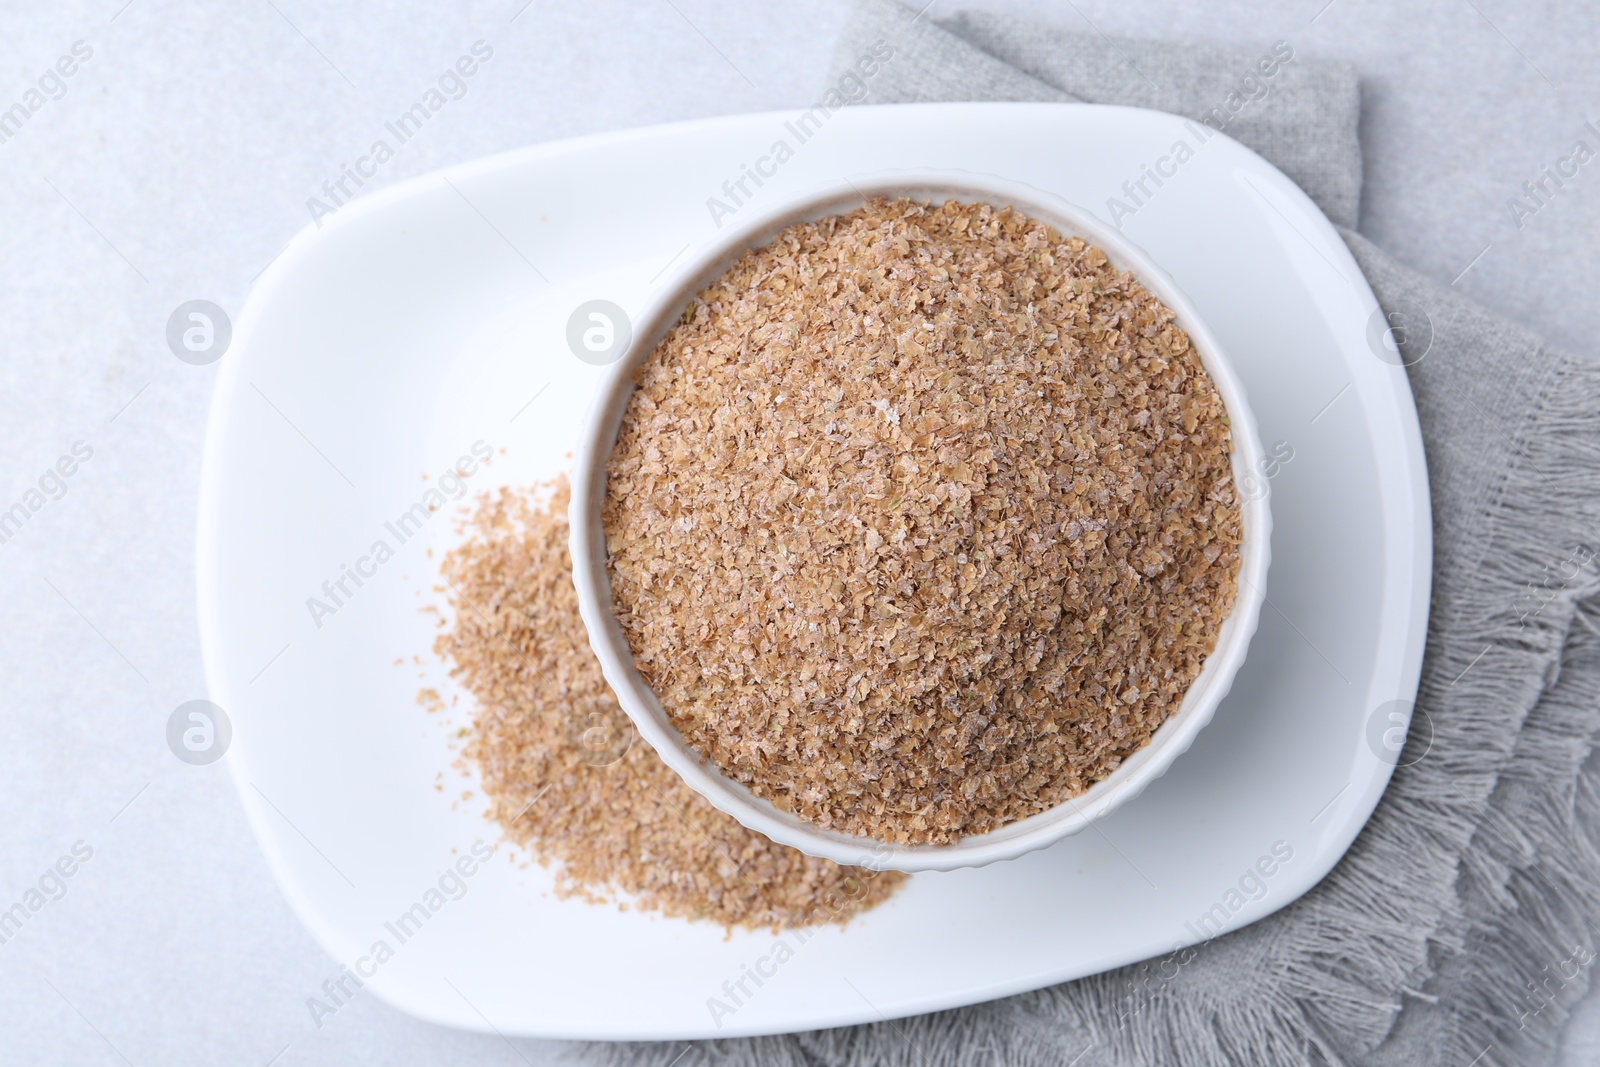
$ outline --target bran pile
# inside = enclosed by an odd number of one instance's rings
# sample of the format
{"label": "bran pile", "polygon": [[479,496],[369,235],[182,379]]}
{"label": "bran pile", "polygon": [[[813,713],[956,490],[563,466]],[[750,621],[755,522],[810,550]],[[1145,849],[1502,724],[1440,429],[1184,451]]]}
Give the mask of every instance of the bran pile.
{"label": "bran pile", "polygon": [[615,609],[639,670],[691,747],[761,797],[820,826],[897,843],[947,843],[1050,808],[1108,775],[1178,708],[1234,602],[1241,530],[1224,405],[1171,311],[1095,248],[1004,207],[878,199],[851,213],[791,227],[705,288],[642,366],[610,460],[603,516]]}
{"label": "bran pile", "polygon": [[776,928],[845,921],[889,897],[905,875],[840,866],[771,842],[713,808],[634,737],[590,649],[577,606],[567,546],[567,487],[564,479],[530,495],[509,489],[483,500],[469,526],[469,537],[441,563],[455,616],[434,646],[479,705],[464,754],[476,764],[494,816],[508,837],[555,867],[558,892],[600,903],[627,893],[636,907],[736,926]]}

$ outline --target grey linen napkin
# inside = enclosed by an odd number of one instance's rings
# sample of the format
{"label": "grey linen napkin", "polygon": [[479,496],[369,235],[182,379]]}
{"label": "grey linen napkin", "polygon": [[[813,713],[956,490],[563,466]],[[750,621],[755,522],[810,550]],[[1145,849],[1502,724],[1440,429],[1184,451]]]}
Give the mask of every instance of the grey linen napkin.
{"label": "grey linen napkin", "polygon": [[[1355,233],[1361,181],[1358,81],[1353,69],[1295,56],[1271,78],[1246,82],[1269,45],[1249,51],[1079,35],[997,15],[966,13],[937,21],[888,0],[859,0],[836,49],[834,83],[879,40],[893,45],[859,103],[959,100],[1087,101],[1162,109],[1219,126],[1296,180],[1341,230],[1384,308],[1432,325],[1403,345],[1422,428],[1431,483],[1435,554],[1432,612],[1417,712],[1402,762],[1371,821],[1335,870],[1305,897],[1263,921],[1208,942],[1174,975],[1145,963],[993,1003],[884,1024],[778,1037],[699,1043],[697,1062],[784,1064],[963,1064],[977,1062],[1107,1064],[1543,1064],[1552,1060],[1570,1008],[1588,988],[1600,897],[1600,759],[1591,759],[1600,714],[1600,367],[1563,354],[1401,265]],[[610,1045],[589,1050],[614,1063],[664,1063],[682,1047]]]}

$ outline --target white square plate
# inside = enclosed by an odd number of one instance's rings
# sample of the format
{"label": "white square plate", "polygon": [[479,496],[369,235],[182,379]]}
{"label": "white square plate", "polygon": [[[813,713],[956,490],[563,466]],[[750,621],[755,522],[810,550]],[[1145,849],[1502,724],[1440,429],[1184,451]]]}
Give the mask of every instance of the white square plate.
{"label": "white square plate", "polygon": [[[1431,552],[1427,486],[1416,414],[1399,359],[1370,328],[1377,303],[1335,230],[1295,185],[1244,147],[1167,114],[1081,104],[933,104],[840,110],[799,144],[791,114],[738,116],[542,145],[423,177],[359,200],[296,239],[262,277],[240,317],[218,381],[203,470],[198,556],[200,613],[211,697],[233,718],[231,766],[244,806],[288,900],[317,938],[385,1000],[434,1022],[513,1034],[602,1039],[693,1038],[825,1028],[979,1002],[1148,958],[1261,918],[1303,894],[1338,861],[1374,807],[1398,754],[1385,744],[1406,721],[1422,658]],[[466,480],[471,494],[561,471],[601,370],[576,360],[565,341],[567,318],[581,302],[602,297],[633,310],[671,262],[716,231],[708,202],[758,164],[773,175],[744,186],[754,204],[861,172],[898,168],[969,169],[1034,184],[1109,218],[1108,200],[1150,167],[1173,172],[1121,224],[1197,303],[1244,379],[1272,463],[1273,555],[1267,604],[1247,662],[1212,723],[1166,776],[1095,829],[1008,864],[914,877],[894,898],[846,928],[780,938],[553,898],[548,871],[496,859],[442,895],[430,895],[447,865],[498,834],[452,764],[467,698],[450,719],[421,712],[414,655],[430,662],[438,555],[455,537],[449,508],[402,544],[389,526],[478,441],[496,451],[496,462]],[[383,540],[393,551],[333,613],[314,620],[307,603]],[[390,925],[419,902],[429,917],[402,942]],[[772,162],[780,139],[793,157]]]}

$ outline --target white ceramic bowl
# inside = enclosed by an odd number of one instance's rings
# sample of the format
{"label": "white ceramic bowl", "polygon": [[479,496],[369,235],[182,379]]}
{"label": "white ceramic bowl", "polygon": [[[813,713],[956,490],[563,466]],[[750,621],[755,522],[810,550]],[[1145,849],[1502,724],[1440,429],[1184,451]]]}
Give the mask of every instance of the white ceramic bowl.
{"label": "white ceramic bowl", "polygon": [[[905,871],[957,869],[1016,857],[1080,831],[1139,794],[1187,749],[1228,691],[1256,629],[1269,560],[1270,515],[1264,479],[1257,474],[1263,453],[1242,384],[1215,338],[1171,278],[1138,247],[1085,210],[1035,188],[980,173],[960,171],[896,171],[820,188],[744,220],[703,247],[657,290],[635,322],[629,351],[610,368],[582,430],[571,480],[570,547],[577,596],[589,639],[607,680],[642,737],[695,790],[746,827],[809,854],[842,863]],[[606,485],[606,466],[634,385],[634,371],[678,320],[688,301],[749,249],[760,247],[791,225],[853,210],[875,195],[1007,205],[1098,247],[1117,269],[1128,270],[1177,316],[1225,403],[1231,421],[1233,473],[1243,502],[1238,598],[1218,634],[1217,645],[1179,707],[1145,746],[1083,794],[1033,816],[945,845],[900,846],[818,827],[761,799],[688,747],[635,667],[628,643],[613,614],[601,511]]]}

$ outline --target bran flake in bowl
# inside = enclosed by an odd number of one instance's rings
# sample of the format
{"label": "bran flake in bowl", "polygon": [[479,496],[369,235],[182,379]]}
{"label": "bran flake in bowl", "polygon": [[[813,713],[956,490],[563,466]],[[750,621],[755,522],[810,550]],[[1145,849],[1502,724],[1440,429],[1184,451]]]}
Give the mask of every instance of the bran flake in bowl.
{"label": "bran flake in bowl", "polygon": [[1041,812],[1085,791],[1143,746],[1184,700],[1235,601],[1241,527],[1225,405],[1171,311],[1094,247],[1004,207],[877,198],[855,212],[791,226],[706,287],[642,365],[609,461],[602,514],[614,610],[641,674],[690,748],[760,797],[819,826],[897,844],[945,844]]}

